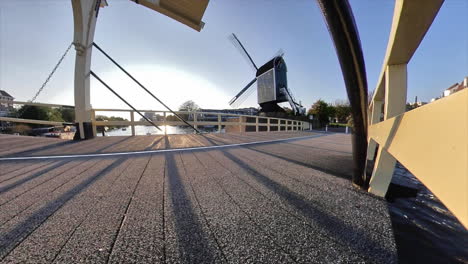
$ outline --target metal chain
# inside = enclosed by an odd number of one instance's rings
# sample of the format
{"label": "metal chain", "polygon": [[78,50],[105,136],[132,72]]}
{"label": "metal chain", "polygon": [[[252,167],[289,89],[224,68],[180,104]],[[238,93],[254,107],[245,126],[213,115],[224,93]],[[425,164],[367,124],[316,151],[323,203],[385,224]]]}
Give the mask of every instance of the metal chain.
{"label": "metal chain", "polygon": [[74,43],[70,43],[70,44],[63,55],[62,56],[49,75],[45,81],[35,95],[29,102],[34,102],[39,95],[43,90],[53,75],[64,59],[71,48],[73,44]]}

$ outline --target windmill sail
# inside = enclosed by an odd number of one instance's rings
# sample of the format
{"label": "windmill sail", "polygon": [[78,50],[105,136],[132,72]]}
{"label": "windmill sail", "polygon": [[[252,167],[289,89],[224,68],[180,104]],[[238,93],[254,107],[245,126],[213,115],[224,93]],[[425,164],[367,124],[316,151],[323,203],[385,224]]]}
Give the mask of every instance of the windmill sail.
{"label": "windmill sail", "polygon": [[229,104],[232,106],[238,105],[242,103],[252,92],[255,89],[250,89],[249,93],[245,93],[249,90],[249,88],[258,80],[255,78],[247,84],[238,94],[229,101]]}
{"label": "windmill sail", "polygon": [[258,70],[258,68],[254,62],[250,55],[237,37],[233,32],[229,37],[229,38],[233,44],[239,51],[242,55],[247,61],[249,65],[253,68],[254,72]]}

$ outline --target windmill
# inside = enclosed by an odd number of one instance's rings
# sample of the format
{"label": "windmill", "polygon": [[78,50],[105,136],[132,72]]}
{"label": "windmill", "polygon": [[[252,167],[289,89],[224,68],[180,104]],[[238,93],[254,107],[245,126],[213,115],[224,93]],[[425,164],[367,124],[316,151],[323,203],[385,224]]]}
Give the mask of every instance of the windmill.
{"label": "windmill", "polygon": [[230,38],[232,42],[246,59],[256,73],[255,78],[251,81],[233,98],[228,102],[231,106],[235,107],[242,103],[255,89],[250,89],[254,83],[257,82],[257,101],[261,108],[260,112],[266,115],[275,115],[275,113],[283,113],[286,111],[277,104],[279,103],[288,102],[296,115],[305,115],[305,109],[301,104],[296,101],[287,85],[287,68],[283,57],[284,53],[280,50],[274,57],[262,66],[258,68],[251,57],[235,34],[231,34]]}

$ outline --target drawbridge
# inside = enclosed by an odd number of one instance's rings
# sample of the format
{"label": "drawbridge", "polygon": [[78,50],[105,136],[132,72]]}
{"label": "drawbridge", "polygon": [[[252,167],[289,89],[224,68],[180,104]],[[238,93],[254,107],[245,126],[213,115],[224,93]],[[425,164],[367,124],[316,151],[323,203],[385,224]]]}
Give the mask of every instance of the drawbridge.
{"label": "drawbridge", "polygon": [[[367,95],[368,86],[363,54],[357,28],[348,1],[336,1],[318,0],[336,48],[352,109],[354,131],[351,137],[352,147],[352,166],[348,167],[352,184],[365,191],[381,197],[387,193],[397,162],[402,164],[433,192],[456,217],[464,227],[468,226],[468,89],[450,96],[408,112],[405,111],[408,78],[407,65],[423,40],[444,1],[408,0],[395,0],[395,8],[388,46],[380,75],[370,104]],[[151,96],[157,101],[162,102],[94,42],[94,34],[100,7],[106,5],[105,1],[72,0],[74,20],[74,45],[76,52],[74,90],[76,121],[80,140],[94,138],[96,122],[93,117],[94,112],[90,104],[90,78],[94,77],[110,90],[113,89],[91,69],[91,59],[93,48],[101,52]],[[201,173],[206,169],[215,174],[219,172],[245,175],[249,173],[253,174],[263,190],[262,194],[266,197],[272,192],[280,192],[279,198],[275,196],[276,202],[289,201],[289,207],[304,213],[300,199],[260,173],[263,169],[255,166],[255,158],[246,162],[242,155],[223,154],[228,158],[218,157],[216,153],[209,157],[220,161],[214,168],[209,162],[200,164],[190,155],[175,159],[170,154],[164,164],[173,175],[178,175],[178,166],[183,167],[184,159]],[[187,0],[140,0],[135,2],[165,15],[199,31],[203,28],[202,18],[208,4],[208,0],[191,1]],[[292,131],[304,130],[306,124],[277,120],[277,128],[283,125]],[[322,213],[322,219],[316,221],[327,227],[327,232],[333,233],[332,226],[326,225],[327,219],[337,224],[341,222]],[[267,127],[270,133],[271,119],[261,124],[257,116],[255,125],[257,133],[261,127]],[[278,161],[261,155],[256,155],[261,163]],[[240,169],[234,165],[222,167],[228,159],[242,165]],[[196,130],[196,125],[180,117],[180,121]],[[344,249],[354,252],[350,237]],[[133,112],[145,118],[137,108],[127,103]],[[186,185],[190,180],[188,169],[184,174]],[[250,125],[239,118],[238,125]],[[134,162],[146,167],[143,159]],[[298,170],[297,165],[282,163]],[[282,167],[275,163],[275,169],[281,171]],[[180,186],[180,182],[169,182],[174,186]],[[197,197],[186,198],[198,203]],[[287,182],[292,186],[302,190],[300,186]],[[158,123],[146,120],[157,128]],[[372,168],[368,168],[369,161],[375,164]],[[204,217],[203,213],[195,212],[198,217]],[[167,112],[179,114],[167,107]],[[320,210],[313,209],[314,214],[320,214]],[[208,203],[210,197],[205,197],[204,202]],[[198,232],[201,227],[194,222]],[[199,156],[208,156],[203,151]],[[237,154],[245,152],[233,150]],[[347,218],[353,227],[352,219]],[[118,94],[113,93],[125,102]],[[217,125],[223,121],[218,119]],[[309,216],[314,215],[308,210]],[[203,227],[207,229],[205,221]]]}

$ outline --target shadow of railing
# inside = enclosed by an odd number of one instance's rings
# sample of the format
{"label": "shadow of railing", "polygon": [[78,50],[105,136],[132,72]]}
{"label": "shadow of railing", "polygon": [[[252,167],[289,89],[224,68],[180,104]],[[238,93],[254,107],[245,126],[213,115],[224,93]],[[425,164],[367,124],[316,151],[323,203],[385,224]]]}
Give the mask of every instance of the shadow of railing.
{"label": "shadow of railing", "polygon": [[[337,162],[335,163],[337,164],[330,164],[330,167],[338,168],[336,169],[332,169],[326,168],[308,163],[294,159],[290,157],[285,157],[285,156],[270,152],[262,150],[257,149],[259,148],[251,147],[245,147],[250,150],[266,155],[286,161],[298,165],[316,170],[330,175],[349,180],[351,179],[351,170],[348,174],[343,172],[344,171],[340,169],[343,165],[343,161]],[[348,161],[351,163],[352,161],[353,160]]]}
{"label": "shadow of railing", "polygon": [[40,176],[64,165],[69,162],[71,161],[59,161],[53,165],[44,169],[38,171],[26,177],[9,184],[0,187],[0,194],[6,192],[19,186],[36,178]]}
{"label": "shadow of railing", "polygon": [[[201,224],[195,212],[191,201],[188,195],[183,182],[176,162],[174,153],[166,153],[166,163],[167,169],[166,173],[168,184],[168,189],[170,197],[171,206],[174,217],[175,230],[177,238],[177,242],[182,263],[213,263],[215,260],[214,254],[210,251],[210,246]],[[167,136],[164,136],[166,149],[171,147]]]}
{"label": "shadow of railing", "polygon": [[27,156],[32,155],[37,152],[44,151],[58,147],[75,144],[79,142],[76,141],[68,140],[66,141],[60,142],[53,144],[47,145],[25,150],[23,151],[11,153],[7,155],[4,156],[6,157],[12,157]]}
{"label": "shadow of railing", "polygon": [[296,193],[287,187],[280,184],[249,165],[228,151],[221,151],[222,154],[236,164],[247,171],[252,178],[279,196],[279,198],[291,206],[301,214],[320,227],[319,231],[324,233],[332,239],[357,252],[369,260],[379,263],[386,263],[396,258],[395,254],[387,248],[381,246],[382,241],[376,241],[369,237],[367,233],[347,224],[342,220],[326,212],[306,199],[305,197]]}
{"label": "shadow of railing", "polygon": [[168,136],[162,136],[162,137],[152,142],[151,145],[150,145],[144,149],[145,151],[152,150],[152,148],[158,144],[160,142]]}
{"label": "shadow of railing", "polygon": [[48,219],[53,214],[74,197],[86,189],[95,182],[111,171],[123,162],[126,158],[119,158],[106,167],[98,171],[58,197],[33,213],[23,221],[14,226],[12,229],[0,235],[0,260],[2,259],[40,225]]}

